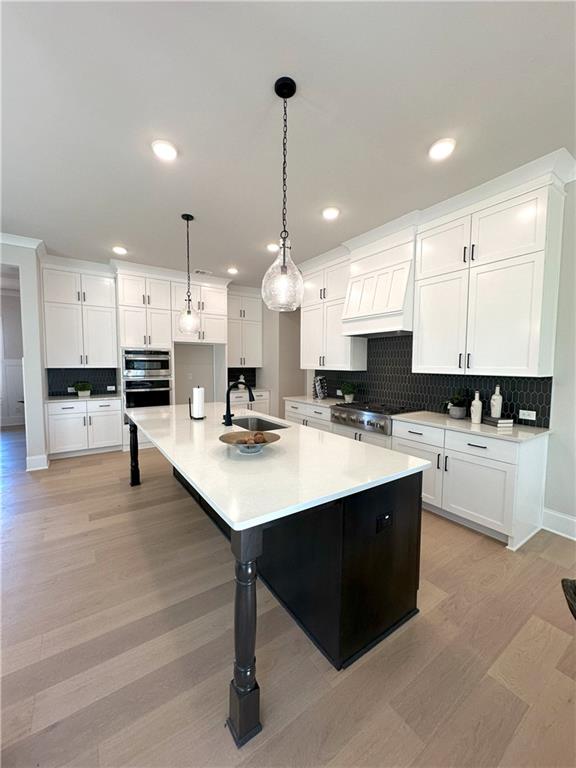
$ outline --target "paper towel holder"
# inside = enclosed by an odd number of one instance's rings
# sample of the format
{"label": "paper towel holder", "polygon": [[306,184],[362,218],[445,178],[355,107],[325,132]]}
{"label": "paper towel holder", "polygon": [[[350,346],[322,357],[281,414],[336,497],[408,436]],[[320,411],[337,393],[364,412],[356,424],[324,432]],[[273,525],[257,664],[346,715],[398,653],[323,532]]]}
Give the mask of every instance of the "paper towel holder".
{"label": "paper towel holder", "polygon": [[206,416],[198,417],[194,417],[192,414],[192,401],[191,397],[188,398],[189,412],[189,416],[191,420],[202,420],[206,418]]}

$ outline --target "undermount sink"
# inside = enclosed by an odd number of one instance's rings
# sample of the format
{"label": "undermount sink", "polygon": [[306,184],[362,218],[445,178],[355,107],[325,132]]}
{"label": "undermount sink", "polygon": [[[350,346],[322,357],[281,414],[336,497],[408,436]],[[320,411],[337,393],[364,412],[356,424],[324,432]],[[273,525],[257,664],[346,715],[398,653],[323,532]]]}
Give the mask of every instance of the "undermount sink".
{"label": "undermount sink", "polygon": [[232,422],[235,425],[250,431],[269,431],[287,428],[286,425],[275,423],[255,416],[253,417],[244,417],[233,419]]}

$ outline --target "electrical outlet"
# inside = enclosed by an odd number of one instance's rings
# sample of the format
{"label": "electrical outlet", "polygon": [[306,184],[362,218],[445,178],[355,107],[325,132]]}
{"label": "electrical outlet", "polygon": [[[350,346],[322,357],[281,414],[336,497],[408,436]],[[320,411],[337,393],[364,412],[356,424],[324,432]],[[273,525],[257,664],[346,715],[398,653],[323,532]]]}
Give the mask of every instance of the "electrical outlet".
{"label": "electrical outlet", "polygon": [[339,396],[343,396],[342,393],[343,392],[339,389],[336,390],[336,395]]}
{"label": "electrical outlet", "polygon": [[108,385],[107,387],[107,391],[110,392],[116,392],[116,386],[112,385]]}
{"label": "electrical outlet", "polygon": [[519,419],[534,421],[536,420],[536,412],[534,411],[524,410],[520,410],[519,413]]}
{"label": "electrical outlet", "polygon": [[75,388],[73,387],[67,387],[67,392],[73,394],[75,393]]}

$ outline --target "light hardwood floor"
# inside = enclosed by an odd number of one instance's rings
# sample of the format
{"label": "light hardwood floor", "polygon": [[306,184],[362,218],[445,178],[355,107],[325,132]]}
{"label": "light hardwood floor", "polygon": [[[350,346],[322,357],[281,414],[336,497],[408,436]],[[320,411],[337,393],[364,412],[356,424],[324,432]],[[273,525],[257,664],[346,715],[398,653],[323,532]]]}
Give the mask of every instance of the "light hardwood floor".
{"label": "light hardwood floor", "polygon": [[263,732],[239,752],[224,727],[232,659],[233,565],[227,542],[172,477],[169,466],[156,450],[141,451],[142,487],[128,487],[128,454],[112,453],[53,462],[47,471],[24,473],[23,432],[2,431],[3,521],[3,768],[103,767],[135,766],[139,768],[370,766],[376,768],[408,766],[529,766],[565,768],[575,765],[575,625],[563,600],[559,579],[575,573],[576,553],[573,542],[542,532],[517,553],[508,552],[501,544],[427,513],[423,522],[420,614],[345,671],[335,672],[263,586],[259,586],[258,676],[262,691]]}

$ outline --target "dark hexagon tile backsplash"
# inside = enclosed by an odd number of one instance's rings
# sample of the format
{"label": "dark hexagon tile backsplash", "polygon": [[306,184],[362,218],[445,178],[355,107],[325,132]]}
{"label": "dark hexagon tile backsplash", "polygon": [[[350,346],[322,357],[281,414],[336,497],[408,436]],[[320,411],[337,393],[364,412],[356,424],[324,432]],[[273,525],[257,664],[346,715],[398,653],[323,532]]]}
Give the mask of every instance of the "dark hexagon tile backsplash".
{"label": "dark hexagon tile backsplash", "polygon": [[[417,374],[411,372],[412,356],[412,335],[404,335],[368,339],[368,370],[360,372],[347,372],[318,370],[314,373],[327,377],[329,396],[334,396],[339,385],[345,381],[357,384],[357,400],[384,403],[394,407],[441,412],[445,401],[452,395],[461,391],[471,400],[474,396],[475,390],[479,390],[485,412],[489,413],[489,401],[497,383],[500,385],[503,398],[503,417],[513,417],[518,423],[544,427],[549,427],[552,387],[552,378],[504,377],[437,374]],[[519,420],[517,414],[523,409],[536,411],[536,422]]]}

